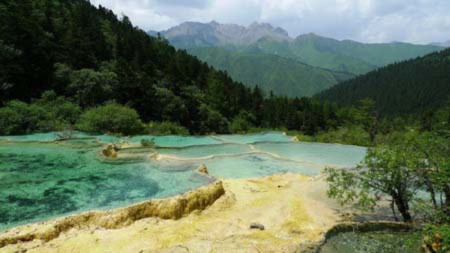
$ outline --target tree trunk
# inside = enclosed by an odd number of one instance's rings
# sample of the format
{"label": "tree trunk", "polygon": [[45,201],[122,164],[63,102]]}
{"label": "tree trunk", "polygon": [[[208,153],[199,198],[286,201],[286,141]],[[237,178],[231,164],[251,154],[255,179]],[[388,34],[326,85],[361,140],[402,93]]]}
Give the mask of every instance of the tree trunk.
{"label": "tree trunk", "polygon": [[390,205],[390,206],[393,213],[394,218],[397,223],[399,221],[395,210],[395,202],[393,198]]}
{"label": "tree trunk", "polygon": [[401,214],[404,222],[412,222],[412,217],[409,211],[409,206],[408,204],[401,196],[397,195],[393,197],[398,210]]}
{"label": "tree trunk", "polygon": [[436,194],[434,188],[432,184],[428,178],[429,177],[424,177],[426,178],[425,180],[425,184],[427,188],[431,195],[431,199],[433,204],[434,209],[436,210],[438,209],[438,205],[436,199]]}
{"label": "tree trunk", "polygon": [[444,188],[445,201],[444,203],[443,210],[446,214],[450,216],[450,187],[447,185],[445,185]]}

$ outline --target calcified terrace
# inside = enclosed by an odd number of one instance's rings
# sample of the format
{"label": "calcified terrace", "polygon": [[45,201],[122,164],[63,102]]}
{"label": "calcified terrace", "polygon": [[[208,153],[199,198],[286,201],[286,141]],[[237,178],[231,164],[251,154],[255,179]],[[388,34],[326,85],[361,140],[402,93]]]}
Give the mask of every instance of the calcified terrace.
{"label": "calcified terrace", "polygon": [[[317,176],[325,166],[347,167],[356,165],[364,156],[366,149],[361,147],[329,144],[306,143],[296,142],[282,133],[268,132],[263,134],[198,137],[166,136],[162,137],[138,136],[122,139],[110,136],[94,136],[78,133],[75,139],[54,142],[55,133],[21,136],[2,137],[0,143],[0,175],[3,183],[0,187],[0,200],[2,204],[0,208],[0,226],[3,230],[18,226],[57,218],[59,222],[69,219],[60,217],[68,216],[71,222],[62,224],[53,222],[18,228],[3,234],[3,246],[22,241],[46,241],[60,237],[60,233],[65,233],[75,227],[97,227],[101,229],[128,227],[140,220],[168,218],[180,218],[205,209],[210,205],[212,210],[219,211],[216,203],[227,202],[226,207],[231,212],[244,213],[245,201],[255,201],[255,211],[270,202],[274,203],[280,192],[271,192],[270,187],[259,190],[251,185],[255,182],[264,185],[270,182],[276,190],[285,186],[286,194],[293,194],[287,204],[282,202],[273,205],[285,209],[292,208],[292,204],[305,205],[294,198],[300,189],[307,193],[302,187],[309,181],[305,176]],[[140,215],[132,215],[124,222],[119,220],[115,226],[103,226],[98,217],[110,217],[111,213],[118,212],[124,217],[124,211],[142,203],[153,203],[152,199],[166,198],[216,184],[217,179],[225,180],[224,189],[230,192],[222,196],[216,193],[211,197],[203,196],[195,208],[180,207],[183,211],[177,211],[180,215],[172,217],[162,217],[152,212],[139,211]],[[116,159],[102,158],[101,149],[109,143],[118,143],[122,148]],[[140,147],[140,139],[154,138],[157,147],[153,148]],[[199,174],[196,168],[205,163],[210,175]],[[269,177],[261,181],[255,179],[272,175],[291,173],[286,176]],[[324,196],[324,187],[309,187]],[[42,229],[49,226],[59,228],[51,233]],[[326,227],[334,223],[336,217],[330,212],[330,221]],[[300,222],[292,217],[288,213],[286,222]],[[267,192],[268,196],[255,196],[254,192]],[[241,207],[230,202],[243,200]],[[24,235],[10,239],[11,231],[17,235]],[[267,211],[274,212],[278,211],[266,206]],[[313,201],[314,193],[306,201]],[[40,235],[29,232],[34,231],[41,231]],[[51,237],[41,236],[50,233]],[[242,227],[247,221],[242,220]],[[266,223],[270,224],[268,216]],[[320,229],[320,235],[325,229]],[[250,189],[250,194],[245,192]]]}

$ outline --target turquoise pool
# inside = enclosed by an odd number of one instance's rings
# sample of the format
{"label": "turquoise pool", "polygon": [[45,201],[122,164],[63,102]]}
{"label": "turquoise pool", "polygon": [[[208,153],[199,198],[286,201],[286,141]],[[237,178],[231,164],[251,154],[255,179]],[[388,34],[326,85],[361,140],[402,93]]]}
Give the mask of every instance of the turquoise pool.
{"label": "turquoise pool", "polygon": [[[57,133],[38,134],[23,136],[0,136],[0,230],[15,226],[49,219],[83,211],[121,207],[147,199],[168,197],[191,190],[210,183],[212,179],[195,172],[202,163],[206,165],[211,175],[218,178],[245,178],[260,177],[280,173],[297,173],[311,176],[318,175],[325,166],[348,167],[354,166],[364,157],[366,149],[362,147],[329,144],[307,143],[294,143],[289,136],[276,132],[248,135],[230,135],[197,137],[193,136],[138,136],[123,138],[102,135],[98,136],[81,133],[76,133],[77,139],[56,143]],[[141,139],[153,139],[158,147],[154,149],[139,149],[122,151],[134,154],[132,159],[106,160],[99,155],[102,147],[108,143],[127,143],[138,145]],[[153,159],[148,156],[151,152],[159,154],[159,159]]]}

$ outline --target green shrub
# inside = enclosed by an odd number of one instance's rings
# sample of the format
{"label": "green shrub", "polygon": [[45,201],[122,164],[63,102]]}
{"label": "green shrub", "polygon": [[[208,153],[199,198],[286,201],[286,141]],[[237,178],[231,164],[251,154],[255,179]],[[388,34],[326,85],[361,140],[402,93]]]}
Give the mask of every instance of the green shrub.
{"label": "green shrub", "polygon": [[370,137],[368,133],[363,129],[359,126],[350,126],[348,127],[342,127],[335,130],[330,130],[326,132],[320,132],[314,136],[306,135],[302,133],[296,133],[295,135],[300,141],[305,142],[312,142],[333,143],[337,143],[350,145],[367,146],[371,145]]}
{"label": "green shrub", "polygon": [[228,133],[229,129],[229,122],[221,113],[205,104],[201,104],[199,108],[199,113],[202,120],[201,120],[199,132],[202,134],[213,133]]}
{"label": "green shrub", "polygon": [[66,128],[74,124],[78,119],[81,112],[80,107],[72,103],[63,97],[57,97],[55,93],[50,91],[44,93],[40,99],[36,100],[29,104],[19,101],[11,101],[4,107],[0,109],[0,134],[6,135],[19,134],[23,134],[35,132],[39,132],[58,131]]}
{"label": "green shrub", "polygon": [[189,135],[189,133],[188,129],[176,123],[172,122],[165,121],[163,122],[150,122],[148,125],[148,133],[152,135]]}
{"label": "green shrub", "polygon": [[319,142],[328,143],[337,143],[354,145],[363,146],[371,146],[370,136],[362,127],[358,126],[350,126],[348,127],[342,127],[335,130],[331,130],[327,132],[322,132],[316,135],[315,141]]}
{"label": "green shrub", "polygon": [[3,135],[24,134],[28,132],[32,131],[37,127],[37,122],[32,115],[31,109],[29,105],[23,102],[19,101],[11,101],[4,107],[0,109],[0,133]]}
{"label": "green shrub", "polygon": [[114,103],[107,103],[109,104],[89,109],[84,113],[82,115],[76,127],[81,131],[92,133],[100,133],[105,134],[105,133],[129,135],[138,134],[143,132],[143,125],[138,114],[135,110],[125,106]]}
{"label": "green shrub", "polygon": [[142,139],[140,142],[143,147],[148,147],[146,148],[155,147],[155,142],[153,138],[151,139]]}
{"label": "green shrub", "polygon": [[427,225],[425,228],[425,233],[424,242],[427,246],[427,247],[431,248],[436,252],[440,252],[445,253],[450,251],[450,225],[448,224],[445,224],[441,225]]}
{"label": "green shrub", "polygon": [[242,111],[235,117],[234,117],[230,125],[230,132],[233,133],[247,133],[254,127],[255,117],[254,115],[246,111]]}
{"label": "green shrub", "polygon": [[40,110],[43,115],[38,122],[38,127],[39,131],[43,132],[52,131],[59,131],[64,130],[73,126],[78,121],[82,111],[79,106],[69,101],[63,97],[57,97],[56,93],[52,91],[48,91],[43,93],[41,99],[35,100],[31,105],[31,107],[35,106],[37,109],[31,111]]}
{"label": "green shrub", "polygon": [[301,133],[295,135],[300,142],[316,142],[316,140],[314,136],[305,135]]}

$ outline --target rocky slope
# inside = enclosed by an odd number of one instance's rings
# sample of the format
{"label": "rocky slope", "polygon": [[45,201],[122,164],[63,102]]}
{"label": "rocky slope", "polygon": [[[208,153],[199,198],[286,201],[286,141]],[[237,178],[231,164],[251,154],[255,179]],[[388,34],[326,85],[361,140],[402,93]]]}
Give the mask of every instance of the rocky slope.
{"label": "rocky slope", "polygon": [[286,31],[278,27],[276,28],[269,24],[265,23],[253,23],[247,27],[234,24],[220,24],[214,21],[210,22],[210,23],[186,22],[165,31],[160,32],[161,36],[168,38],[172,44],[180,48],[187,48],[209,46],[243,45],[249,45],[256,42],[262,38],[270,38],[275,41],[288,41],[292,40]]}

